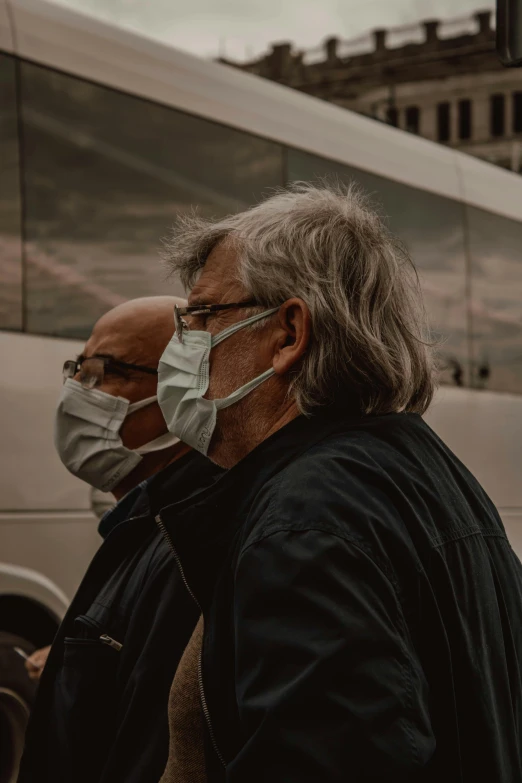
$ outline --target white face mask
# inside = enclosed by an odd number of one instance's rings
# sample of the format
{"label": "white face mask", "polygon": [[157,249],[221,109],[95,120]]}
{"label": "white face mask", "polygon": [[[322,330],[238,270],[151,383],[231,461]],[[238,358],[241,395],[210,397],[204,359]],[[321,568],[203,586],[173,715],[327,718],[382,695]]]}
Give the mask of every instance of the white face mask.
{"label": "white face mask", "polygon": [[225,398],[210,400],[204,398],[209,386],[209,357],[211,349],[236,332],[255,322],[275,312],[280,308],[274,308],[232,325],[215,336],[205,331],[191,330],[184,332],[182,343],[174,333],[158,364],[158,401],[170,432],[176,435],[184,442],[203,454],[207,454],[211,439],[216,425],[217,411],[237,402],[276,373],[272,368],[247,383]]}
{"label": "white face mask", "polygon": [[128,399],[113,396],[98,389],[86,389],[78,382],[72,379],[66,379],[55,416],[55,446],[62,462],[71,473],[102,492],[110,492],[140,463],[144,454],[164,449],[179,442],[179,438],[168,432],[133,451],[123,445],[119,432],[126,417],[135,411],[147,406],[157,400],[156,395],[129,405]]}

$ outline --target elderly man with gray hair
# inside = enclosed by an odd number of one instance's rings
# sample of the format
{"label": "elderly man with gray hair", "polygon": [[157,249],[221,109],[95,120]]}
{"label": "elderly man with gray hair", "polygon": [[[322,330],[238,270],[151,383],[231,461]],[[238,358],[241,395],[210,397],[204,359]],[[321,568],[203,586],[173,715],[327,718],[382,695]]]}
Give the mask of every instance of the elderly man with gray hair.
{"label": "elderly man with gray hair", "polygon": [[483,780],[513,783],[522,781],[521,746],[522,568],[509,543],[497,512],[479,483],[421,419],[434,394],[433,362],[415,270],[406,252],[357,190],[298,184],[245,212],[214,223],[194,217],[181,219],[168,252],[170,263],[190,291],[189,308],[175,310],[175,333],[159,364],[158,398],[170,431],[229,471],[210,490],[161,511],[158,521],[169,537],[184,583],[202,615],[178,668],[171,692],[171,750],[163,780],[218,783],[455,782]]}

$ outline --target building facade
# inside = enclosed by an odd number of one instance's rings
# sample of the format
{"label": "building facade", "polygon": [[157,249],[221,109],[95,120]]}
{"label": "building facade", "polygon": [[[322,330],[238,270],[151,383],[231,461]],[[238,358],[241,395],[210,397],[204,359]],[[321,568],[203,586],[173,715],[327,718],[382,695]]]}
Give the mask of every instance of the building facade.
{"label": "building facade", "polygon": [[485,10],[468,17],[445,22],[427,20],[418,25],[378,30],[352,41],[345,41],[332,37],[314,51],[295,51],[290,43],[273,44],[270,52],[256,60],[241,64],[222,59],[226,63],[427,138],[467,152],[514,171],[522,173],[522,69],[505,69],[497,59],[491,11]]}

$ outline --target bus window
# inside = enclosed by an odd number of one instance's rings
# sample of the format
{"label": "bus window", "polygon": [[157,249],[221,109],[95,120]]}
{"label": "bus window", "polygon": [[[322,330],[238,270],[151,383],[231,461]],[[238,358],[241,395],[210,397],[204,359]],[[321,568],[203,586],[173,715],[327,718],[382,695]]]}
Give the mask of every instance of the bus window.
{"label": "bus window", "polygon": [[474,361],[472,385],[497,391],[522,393],[522,329],[521,306],[522,276],[522,223],[472,207],[467,207],[472,263],[471,290],[471,315]]}
{"label": "bus window", "polygon": [[282,148],[274,143],[147,101],[30,64],[22,64],[24,137],[27,145],[26,168],[27,305],[28,331],[77,338],[86,337],[97,317],[125,299],[165,292],[182,293],[180,284],[172,281],[165,287],[166,274],[157,258],[162,237],[168,232],[176,215],[196,207],[203,216],[222,215],[245,208],[257,200],[267,187],[282,185]]}
{"label": "bus window", "polygon": [[0,53],[0,235],[0,329],[20,330],[22,326],[22,274],[21,239],[21,214],[19,184],[19,169],[18,136],[15,80],[16,76],[14,58]]}

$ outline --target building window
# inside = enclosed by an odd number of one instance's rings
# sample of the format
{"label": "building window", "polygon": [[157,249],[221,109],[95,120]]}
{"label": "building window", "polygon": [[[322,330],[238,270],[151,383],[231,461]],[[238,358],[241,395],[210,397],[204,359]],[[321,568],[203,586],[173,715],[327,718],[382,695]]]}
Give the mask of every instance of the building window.
{"label": "building window", "polygon": [[450,138],[450,103],[448,102],[438,103],[437,110],[437,137],[439,142],[449,142]]}
{"label": "building window", "polygon": [[513,133],[522,133],[522,92],[515,92],[513,95]]}
{"label": "building window", "polygon": [[472,120],[472,104],[470,100],[467,99],[459,101],[458,106],[459,132],[459,140],[467,140],[471,138]]}
{"label": "building window", "polygon": [[397,108],[390,107],[387,111],[387,123],[395,127],[398,127],[398,112]]}
{"label": "building window", "polygon": [[505,96],[501,94],[491,95],[490,104],[490,129],[492,137],[499,137],[504,135],[505,131]]}
{"label": "building window", "polygon": [[411,106],[406,108],[405,112],[406,130],[409,132],[417,134],[419,133],[420,117],[420,109],[416,106]]}

